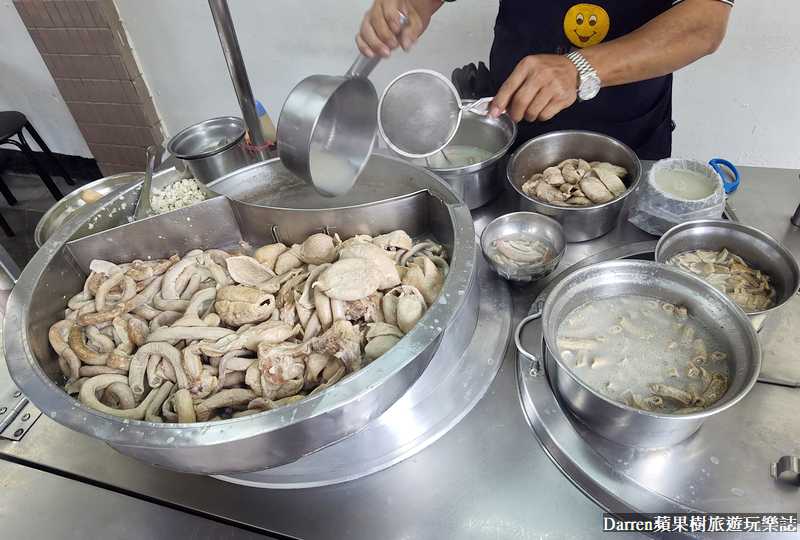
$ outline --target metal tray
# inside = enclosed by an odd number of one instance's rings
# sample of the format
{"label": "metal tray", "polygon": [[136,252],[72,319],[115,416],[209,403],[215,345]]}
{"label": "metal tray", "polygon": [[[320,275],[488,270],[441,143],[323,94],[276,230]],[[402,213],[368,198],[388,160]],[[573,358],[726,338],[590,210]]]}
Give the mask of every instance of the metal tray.
{"label": "metal tray", "polygon": [[52,234],[65,223],[74,217],[84,207],[89,205],[81,197],[84,191],[91,189],[105,196],[119,189],[123,185],[142,179],[144,172],[131,172],[105,177],[94,181],[73,191],[65,196],[48,209],[35,228],[34,239],[37,247],[41,247]]}
{"label": "metal tray", "polygon": [[[81,215],[76,221],[83,223],[77,230],[71,232],[64,238],[75,239],[93,234],[125,224],[130,216],[125,210],[131,204],[135,207],[143,181],[144,173],[126,173],[97,180],[70,193],[48,210],[36,226],[35,239],[37,246],[41,248],[47,240],[67,222]],[[156,173],[153,177],[152,187],[163,190],[167,185],[184,178],[191,178],[191,173],[171,167]],[[85,189],[94,189],[105,196],[93,204],[87,204],[80,198]]]}

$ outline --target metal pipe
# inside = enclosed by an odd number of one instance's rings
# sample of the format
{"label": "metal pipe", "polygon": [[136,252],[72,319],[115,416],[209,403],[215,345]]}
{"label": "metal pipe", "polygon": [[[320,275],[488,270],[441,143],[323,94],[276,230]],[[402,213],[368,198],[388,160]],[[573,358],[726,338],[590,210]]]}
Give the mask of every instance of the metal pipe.
{"label": "metal pipe", "polygon": [[790,220],[793,225],[800,227],[800,205],[798,205],[798,206]]}
{"label": "metal pipe", "polygon": [[799,204],[792,217],[790,218],[790,222],[794,225],[800,227],[800,204]]}
{"label": "metal pipe", "polygon": [[209,0],[209,4],[235,90],[252,145],[265,149],[255,152],[258,161],[263,161],[269,159],[269,154],[266,148],[267,143],[264,136],[252,91],[228,6],[227,0]]}

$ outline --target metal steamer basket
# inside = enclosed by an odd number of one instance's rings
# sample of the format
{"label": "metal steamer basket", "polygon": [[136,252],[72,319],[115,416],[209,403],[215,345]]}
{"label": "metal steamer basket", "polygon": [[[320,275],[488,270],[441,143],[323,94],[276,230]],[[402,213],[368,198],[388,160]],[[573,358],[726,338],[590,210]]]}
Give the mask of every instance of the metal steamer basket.
{"label": "metal steamer basket", "polygon": [[[380,199],[380,190],[366,196],[356,183],[351,199],[343,198],[341,207],[332,207],[335,200],[327,199],[329,207],[305,209],[258,206],[226,197],[218,197],[169,213],[126,224],[134,209],[139,185],[121,191],[92,214],[87,209],[53,234],[24,270],[12,292],[6,312],[5,353],[12,378],[28,398],[47,416],[71,429],[104,441],[120,452],[146,462],[184,472],[207,474],[232,474],[261,470],[285,464],[349,437],[377,418],[404,394],[426,368],[437,349],[446,329],[464,320],[474,323],[477,300],[474,269],[476,251],[474,229],[468,208],[442,181],[423,169],[394,158],[373,155],[365,171],[363,190],[382,182],[392,185],[392,198]],[[397,345],[374,362],[321,393],[281,408],[242,418],[195,424],[161,424],[123,419],[87,407],[63,392],[57,359],[48,342],[48,328],[59,319],[69,297],[82,289],[90,261],[95,258],[121,262],[136,258],[163,257],[197,248],[233,247],[243,240],[256,246],[277,241],[293,244],[318,231],[338,232],[340,236],[383,233],[403,227],[413,238],[432,236],[446,248],[451,268],[439,297],[415,327]],[[255,164],[220,179],[222,184],[241,185],[235,175],[261,177],[260,184],[268,190],[281,188],[267,186],[281,176],[272,173],[281,166],[274,160]],[[91,226],[101,216],[119,227],[92,235]],[[361,198],[363,203],[345,206],[352,200]]]}

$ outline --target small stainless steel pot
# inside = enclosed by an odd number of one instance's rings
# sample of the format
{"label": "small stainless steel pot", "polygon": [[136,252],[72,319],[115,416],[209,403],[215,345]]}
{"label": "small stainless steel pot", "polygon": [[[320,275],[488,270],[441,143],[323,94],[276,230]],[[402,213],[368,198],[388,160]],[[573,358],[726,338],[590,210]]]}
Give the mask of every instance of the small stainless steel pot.
{"label": "small stainless steel pot", "polygon": [[[606,135],[585,131],[557,131],[534,138],[519,147],[513,154],[507,165],[507,180],[518,195],[519,210],[536,212],[550,216],[560,222],[564,229],[569,242],[578,242],[590,240],[608,233],[617,223],[626,199],[638,186],[642,172],[640,160],[632,150],[622,143]],[[608,202],[586,207],[567,207],[550,204],[533,198],[524,193],[521,187],[530,176],[569,158],[581,158],[587,161],[606,161],[626,168],[629,174],[622,180],[627,188],[623,194]]]}
{"label": "small stainless steel pot", "polygon": [[250,151],[240,145],[246,131],[245,122],[240,118],[230,116],[209,119],[189,127],[174,136],[168,144],[167,150],[186,164],[196,179],[204,184],[253,163],[253,156]]}
{"label": "small stainless steel pot", "polygon": [[794,298],[800,286],[800,269],[792,253],[781,243],[756,228],[735,221],[706,219],[685,222],[670,229],[659,239],[655,249],[655,260],[663,264],[672,257],[688,251],[700,250],[713,251],[721,251],[726,248],[730,252],[739,256],[769,277],[770,285],[777,291],[773,308],[747,314],[756,331],[760,331],[769,316],[776,310]]}
{"label": "small stainless steel pot", "polygon": [[[374,146],[377,133],[378,96],[368,77],[382,57],[375,55],[372,59],[359,54],[344,76],[312,75],[300,82],[288,96],[281,110],[277,127],[277,148],[284,167],[316,188],[318,193],[326,197],[337,197],[347,193],[364,169]],[[401,28],[409,23],[404,13],[398,12]]]}
{"label": "small stainless steel pot", "polygon": [[[502,186],[505,170],[501,166],[507,153],[517,136],[517,126],[506,113],[496,118],[486,115],[481,115],[465,110],[456,134],[444,150],[445,154],[451,147],[474,147],[491,153],[490,157],[477,163],[465,165],[455,164],[449,167],[444,159],[438,159],[442,154],[412,160],[413,163],[426,168],[447,182],[472,210],[487,203],[498,194]],[[440,166],[432,167],[434,157]],[[475,100],[463,100],[465,106]]]}
{"label": "small stainless steel pot", "polygon": [[[650,261],[616,260],[590,265],[560,277],[548,295],[538,298],[540,311],[522,320],[515,331],[516,343],[521,353],[533,361],[532,376],[541,375],[542,358],[552,388],[569,410],[590,429],[606,439],[624,445],[653,448],[675,444],[694,434],[707,418],[728,409],[744,397],[756,382],[761,366],[761,348],[755,330],[742,310],[726,295],[701,279],[673,267]],[[572,310],[594,299],[620,295],[641,295],[684,306],[705,325],[728,353],[729,371],[729,386],[722,398],[710,408],[686,415],[674,415],[643,411],[609,399],[585,384],[566,366],[557,351],[556,336],[560,324]],[[535,318],[540,318],[546,348],[538,354],[531,354],[522,347],[520,337],[523,327]]]}

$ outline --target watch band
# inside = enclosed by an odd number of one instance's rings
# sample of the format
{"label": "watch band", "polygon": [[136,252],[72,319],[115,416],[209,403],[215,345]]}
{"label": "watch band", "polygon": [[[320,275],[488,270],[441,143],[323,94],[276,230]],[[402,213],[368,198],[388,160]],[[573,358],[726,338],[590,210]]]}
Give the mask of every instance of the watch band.
{"label": "watch band", "polygon": [[580,101],[590,99],[596,95],[600,88],[600,81],[596,71],[585,59],[580,52],[576,50],[571,52],[566,55],[569,60],[574,64],[578,71],[579,77],[578,93]]}
{"label": "watch band", "polygon": [[581,81],[585,75],[590,74],[596,75],[596,72],[580,53],[579,51],[573,51],[566,55],[575,65],[578,70]]}

